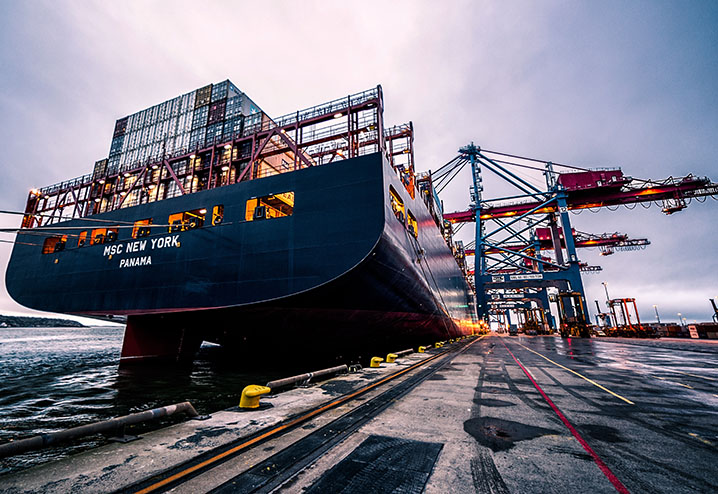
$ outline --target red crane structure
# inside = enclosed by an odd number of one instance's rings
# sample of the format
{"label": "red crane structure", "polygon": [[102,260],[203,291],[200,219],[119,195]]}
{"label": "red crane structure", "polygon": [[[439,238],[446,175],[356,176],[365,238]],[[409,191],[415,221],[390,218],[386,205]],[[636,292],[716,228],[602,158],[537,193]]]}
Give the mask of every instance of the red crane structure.
{"label": "red crane structure", "polygon": [[[601,255],[608,255],[612,254],[616,251],[631,251],[645,248],[646,246],[650,245],[650,241],[644,238],[634,239],[629,238],[627,234],[619,233],[591,234],[574,230],[573,232],[576,248],[599,248],[601,251]],[[551,230],[548,228],[535,228],[535,234],[540,250],[554,250],[554,245],[552,239]],[[510,244],[505,245],[505,249],[520,251],[527,250],[528,244],[518,243],[514,245]],[[474,256],[475,250],[470,247],[474,244],[470,242],[464,250],[465,256]],[[559,227],[559,237],[562,248],[565,248],[565,243],[563,237],[563,231]],[[484,253],[493,254],[499,253],[499,249],[487,249]]]}

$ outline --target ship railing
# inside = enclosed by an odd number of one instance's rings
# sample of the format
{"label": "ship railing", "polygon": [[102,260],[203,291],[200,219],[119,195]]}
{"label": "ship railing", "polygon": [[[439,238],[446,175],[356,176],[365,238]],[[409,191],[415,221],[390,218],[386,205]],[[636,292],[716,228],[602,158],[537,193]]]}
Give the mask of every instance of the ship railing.
{"label": "ship railing", "polygon": [[410,123],[403,123],[405,124],[396,125],[389,128],[385,130],[385,136],[389,138],[395,138],[403,136],[410,137],[412,130]]}
{"label": "ship railing", "polygon": [[272,119],[272,122],[262,122],[263,126],[262,130],[267,130],[272,127],[284,127],[293,125],[299,122],[341,112],[351,107],[358,106],[379,96],[379,92],[378,88],[373,88],[347,97],[336,99],[332,101],[303,110]]}
{"label": "ship railing", "polygon": [[91,183],[92,179],[92,174],[88,174],[78,177],[49,186],[39,189],[39,193],[44,195],[48,195],[62,190],[66,190]]}

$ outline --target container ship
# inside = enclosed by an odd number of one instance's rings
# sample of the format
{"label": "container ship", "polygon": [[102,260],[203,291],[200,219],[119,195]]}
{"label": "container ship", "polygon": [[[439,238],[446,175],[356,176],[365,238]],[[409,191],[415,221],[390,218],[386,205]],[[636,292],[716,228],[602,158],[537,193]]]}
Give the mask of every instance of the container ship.
{"label": "container ship", "polygon": [[120,365],[156,359],[190,361],[203,341],[217,343],[237,352],[242,359],[260,356],[356,356],[372,349],[389,349],[447,339],[478,331],[474,292],[467,281],[462,245],[453,241],[429,173],[415,174],[412,123],[384,128],[382,86],[277,118],[271,118],[229,80],[209,85],[116,121],[108,158],[95,162],[93,173],[31,192],[6,272],[7,291],[20,304],[38,310],[82,316],[127,318]]}

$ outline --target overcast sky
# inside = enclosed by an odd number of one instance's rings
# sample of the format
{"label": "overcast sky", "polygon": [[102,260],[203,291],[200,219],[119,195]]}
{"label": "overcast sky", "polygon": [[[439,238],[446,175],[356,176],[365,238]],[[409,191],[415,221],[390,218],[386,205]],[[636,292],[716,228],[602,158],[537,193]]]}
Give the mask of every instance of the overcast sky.
{"label": "overcast sky", "polygon": [[[656,179],[693,173],[718,181],[718,1],[453,1],[179,2],[3,1],[0,22],[0,135],[4,150],[0,159],[0,209],[23,210],[28,190],[91,172],[93,162],[108,155],[114,120],[210,83],[229,78],[269,114],[277,116],[382,84],[387,124],[414,121],[417,170],[436,169],[455,156],[458,148],[472,140],[485,148],[581,166],[620,166],[628,176]],[[620,231],[653,242],[646,250],[600,257],[597,251],[582,250],[579,257],[604,271],[583,277],[589,303],[606,300],[601,282],[607,282],[611,297],[636,297],[643,320],[656,320],[652,305],[657,304],[662,320],[677,320],[678,311],[690,320],[707,321],[713,312],[707,299],[718,296],[717,201],[710,200],[668,217],[656,207],[571,215],[575,229],[596,233]],[[459,176],[442,196],[448,211],[467,209],[470,176]],[[0,289],[0,313],[27,311],[9,299],[3,283]],[[0,242],[0,264],[4,273],[11,245]],[[487,176],[486,198],[505,195]],[[18,226],[19,218],[0,216],[1,226]]]}

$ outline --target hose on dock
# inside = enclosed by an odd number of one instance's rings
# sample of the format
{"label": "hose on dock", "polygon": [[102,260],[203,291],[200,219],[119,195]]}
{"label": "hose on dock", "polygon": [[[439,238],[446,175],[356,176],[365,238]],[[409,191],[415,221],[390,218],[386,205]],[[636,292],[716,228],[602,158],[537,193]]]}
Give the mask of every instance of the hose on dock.
{"label": "hose on dock", "polygon": [[0,445],[0,458],[12,456],[59,443],[59,442],[96,434],[121,430],[123,427],[163,417],[170,416],[176,413],[184,413],[192,418],[200,416],[189,401],[136,413],[103,421],[80,426],[61,431],[44,434],[25,439],[10,442]]}
{"label": "hose on dock", "polygon": [[303,384],[308,382],[312,379],[318,378],[341,373],[345,373],[349,371],[347,364],[320,370],[273,381],[267,383],[266,387],[271,388],[273,392],[274,390],[293,385],[302,383]]}

